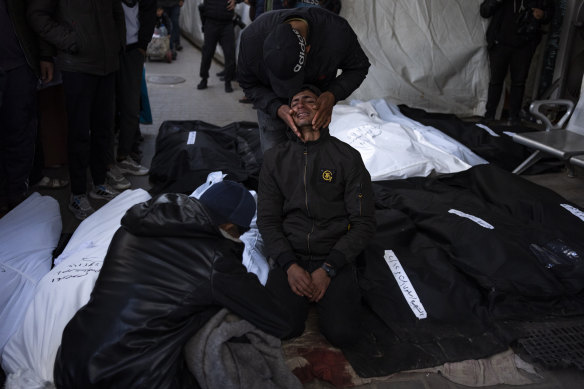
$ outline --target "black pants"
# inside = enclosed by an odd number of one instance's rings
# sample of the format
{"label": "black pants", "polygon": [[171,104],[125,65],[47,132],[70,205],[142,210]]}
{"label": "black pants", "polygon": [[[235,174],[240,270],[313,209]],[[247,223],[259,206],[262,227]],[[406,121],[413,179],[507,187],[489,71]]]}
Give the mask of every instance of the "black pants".
{"label": "black pants", "polygon": [[[361,316],[361,295],[357,280],[356,271],[353,265],[349,264],[344,266],[332,280],[322,299],[317,303],[319,318],[319,329],[332,345],[339,347],[344,345],[348,345],[356,341],[360,326]],[[266,286],[281,302],[290,312],[290,317],[294,320],[292,332],[286,338],[300,336],[304,330],[310,302],[306,297],[302,297],[293,293],[288,282],[287,275],[282,268],[278,267],[270,271]],[[323,261],[303,261],[298,264],[310,273],[322,265]]]}
{"label": "black pants", "polygon": [[204,26],[204,42],[202,52],[202,57],[200,69],[200,78],[209,78],[209,70],[216,48],[218,42],[221,46],[224,54],[225,66],[225,81],[230,81],[234,79],[235,73],[235,36],[232,21],[222,21],[206,18]]}
{"label": "black pants", "polygon": [[[119,128],[118,149],[117,153],[118,157],[123,157],[127,156],[138,147],[138,140],[140,133],[139,121],[140,111],[141,81],[144,63],[144,56],[137,48],[127,52],[123,52],[120,56],[120,67],[116,75],[116,106],[119,120],[118,122]],[[113,156],[109,161],[113,161]],[[109,149],[113,150],[113,146]]]}
{"label": "black pants", "polygon": [[14,205],[24,198],[28,190],[29,174],[33,165],[37,127],[37,97],[36,90],[38,79],[26,64],[17,68],[4,72],[0,88],[1,99],[0,104],[0,197],[10,205]]}
{"label": "black pants", "polygon": [[87,192],[87,178],[86,171],[89,166],[93,182],[96,186],[105,183],[107,164],[112,151],[107,148],[112,146],[114,115],[115,81],[115,72],[104,76],[73,72],[62,72],[68,123],[68,147],[69,171],[72,194],[83,194]]}
{"label": "black pants", "polygon": [[521,109],[525,87],[525,83],[529,72],[530,65],[536,46],[532,43],[528,43],[524,46],[520,47],[515,47],[500,45],[496,45],[489,50],[490,78],[485,117],[494,118],[495,114],[501,95],[504,81],[508,70],[510,71],[511,83],[509,106],[509,117],[513,119],[519,118],[519,113]]}

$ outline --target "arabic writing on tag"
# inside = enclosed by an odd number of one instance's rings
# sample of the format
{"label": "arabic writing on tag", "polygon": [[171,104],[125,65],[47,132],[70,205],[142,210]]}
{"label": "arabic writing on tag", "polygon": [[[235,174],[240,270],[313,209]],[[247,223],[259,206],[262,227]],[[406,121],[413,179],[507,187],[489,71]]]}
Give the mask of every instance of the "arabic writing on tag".
{"label": "arabic writing on tag", "polygon": [[415,316],[419,319],[423,319],[427,318],[427,313],[415,290],[395,253],[391,250],[386,250],[385,253],[384,258],[392,273],[404,297]]}

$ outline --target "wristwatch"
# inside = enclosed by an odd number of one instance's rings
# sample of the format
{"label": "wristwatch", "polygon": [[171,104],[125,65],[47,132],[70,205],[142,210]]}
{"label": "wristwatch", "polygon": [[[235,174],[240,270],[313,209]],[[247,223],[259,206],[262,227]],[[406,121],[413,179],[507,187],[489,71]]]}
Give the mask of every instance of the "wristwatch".
{"label": "wristwatch", "polygon": [[335,277],[336,273],[336,272],[335,268],[330,265],[326,263],[323,263],[321,267],[323,269],[324,269],[327,274],[331,279]]}

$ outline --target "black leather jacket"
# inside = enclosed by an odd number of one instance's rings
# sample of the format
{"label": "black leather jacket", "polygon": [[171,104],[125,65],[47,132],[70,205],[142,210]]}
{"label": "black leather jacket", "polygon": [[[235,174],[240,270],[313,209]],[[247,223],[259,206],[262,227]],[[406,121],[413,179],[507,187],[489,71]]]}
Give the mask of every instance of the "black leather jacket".
{"label": "black leather jacket", "polygon": [[338,268],[349,262],[353,262],[375,233],[374,202],[370,176],[357,150],[329,134],[328,129],[323,129],[318,141],[304,143],[297,139],[282,143],[265,152],[260,177],[258,196],[258,227],[261,232],[267,254],[284,267],[297,259],[308,260],[325,260]]}
{"label": "black leather jacket", "polygon": [[183,356],[183,346],[221,307],[225,307],[272,335],[283,336],[290,331],[288,318],[254,274],[248,272],[241,262],[243,244],[226,238],[211,223],[204,206],[195,199],[179,194],[164,194],[131,208],[122,219],[122,225],[113,238],[88,304],[78,311],[65,328],[61,346],[55,362],[54,378],[57,388],[198,388],[197,383],[186,367]]}

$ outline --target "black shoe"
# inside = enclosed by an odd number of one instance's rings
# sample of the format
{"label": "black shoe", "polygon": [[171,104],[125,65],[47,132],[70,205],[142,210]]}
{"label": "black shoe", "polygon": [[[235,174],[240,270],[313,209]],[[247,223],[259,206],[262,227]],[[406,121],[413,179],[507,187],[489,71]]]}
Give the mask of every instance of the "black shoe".
{"label": "black shoe", "polygon": [[478,123],[488,126],[491,125],[496,124],[497,120],[493,117],[488,117],[484,116],[486,117],[481,118]]}
{"label": "black shoe", "polygon": [[216,72],[216,76],[220,77],[224,77],[225,75],[225,70],[223,70],[221,71],[217,73]]}
{"label": "black shoe", "polygon": [[516,127],[521,126],[521,121],[519,118],[513,117],[515,118],[510,118],[502,124],[505,126],[508,127]]}
{"label": "black shoe", "polygon": [[179,42],[176,46],[176,50],[178,51],[182,51],[183,47]]}
{"label": "black shoe", "polygon": [[239,101],[239,103],[246,104],[252,104],[252,101],[246,97],[245,96],[237,101]]}
{"label": "black shoe", "polygon": [[207,88],[207,79],[205,78],[203,78],[197,86],[197,89],[202,90]]}
{"label": "black shoe", "polygon": [[225,77],[223,76],[221,76],[219,77],[220,81],[225,81]]}
{"label": "black shoe", "polygon": [[226,81],[225,84],[225,91],[226,93],[230,93],[233,92],[233,89],[230,81]]}

